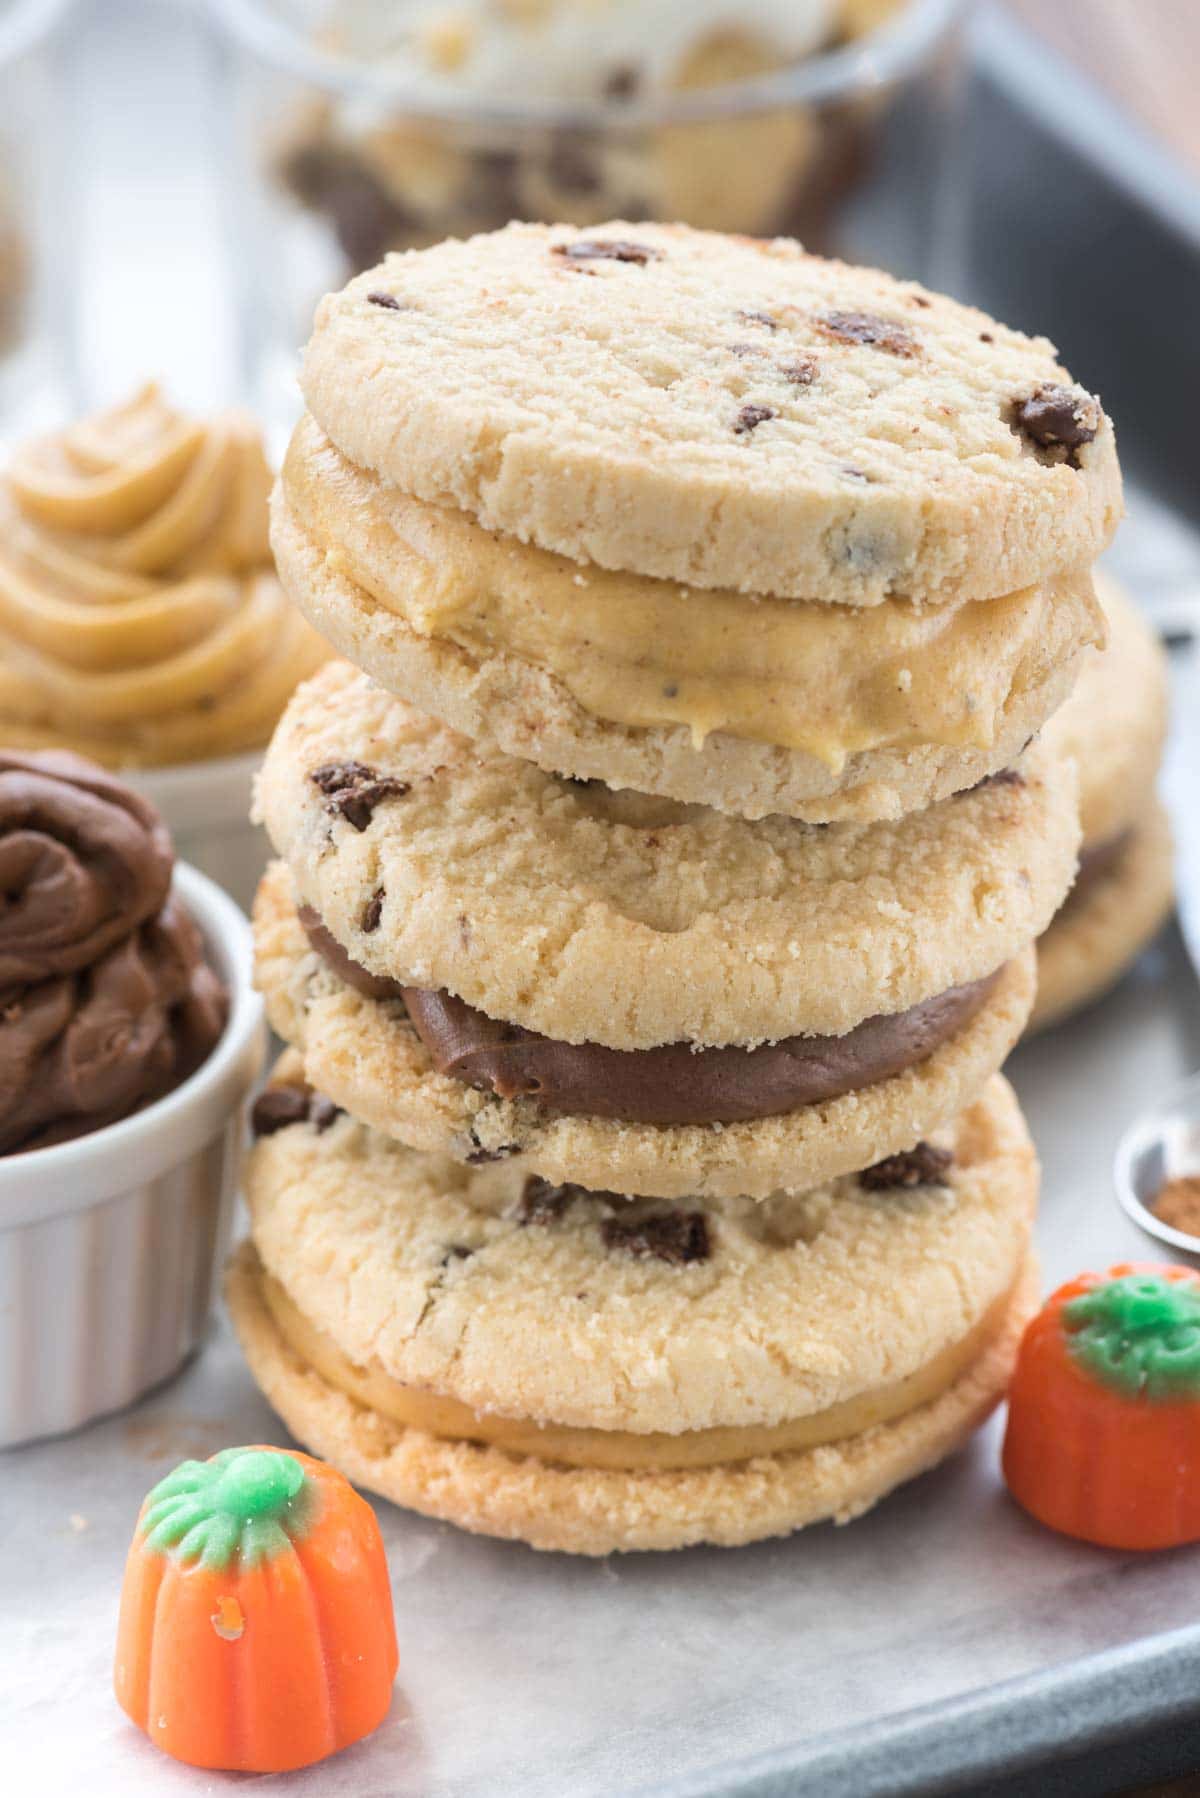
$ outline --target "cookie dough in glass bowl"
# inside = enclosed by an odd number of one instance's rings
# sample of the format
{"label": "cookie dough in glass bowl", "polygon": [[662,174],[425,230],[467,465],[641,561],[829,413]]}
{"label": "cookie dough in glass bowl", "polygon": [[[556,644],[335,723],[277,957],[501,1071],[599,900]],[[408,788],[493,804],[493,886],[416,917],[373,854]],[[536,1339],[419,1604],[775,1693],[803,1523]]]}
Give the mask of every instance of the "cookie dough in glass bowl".
{"label": "cookie dough in glass bowl", "polygon": [[516,218],[534,221],[675,220],[714,230],[799,237],[811,249],[882,263],[907,275],[928,276],[942,181],[947,175],[958,0],[578,0],[416,0],[400,7],[362,0],[216,0],[231,45],[227,82],[237,174],[230,196],[245,266],[261,269],[242,323],[259,402],[273,419],[295,415],[294,360],[319,295],[392,252],[495,229]]}

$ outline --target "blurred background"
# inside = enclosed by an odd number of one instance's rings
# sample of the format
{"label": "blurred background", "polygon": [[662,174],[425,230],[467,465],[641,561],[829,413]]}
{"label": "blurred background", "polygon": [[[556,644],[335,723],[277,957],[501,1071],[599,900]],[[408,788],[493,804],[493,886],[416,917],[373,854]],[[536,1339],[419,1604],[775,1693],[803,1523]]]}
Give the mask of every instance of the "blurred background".
{"label": "blurred background", "polygon": [[958,0],[206,0],[4,0],[0,5],[0,415],[5,435],[122,395],[153,372],[180,402],[207,409],[236,397],[254,404],[278,439],[295,410],[294,361],[319,295],[386,251],[525,217],[680,217],[716,228],[797,235],[810,245],[917,275],[1055,337],[1069,365],[1121,421],[1123,461],[1134,480],[1191,515],[1198,503],[1190,429],[1200,352],[1192,322],[1200,308],[1200,134],[1192,91],[1200,44],[1200,8],[1191,0],[1015,0],[973,7]]}

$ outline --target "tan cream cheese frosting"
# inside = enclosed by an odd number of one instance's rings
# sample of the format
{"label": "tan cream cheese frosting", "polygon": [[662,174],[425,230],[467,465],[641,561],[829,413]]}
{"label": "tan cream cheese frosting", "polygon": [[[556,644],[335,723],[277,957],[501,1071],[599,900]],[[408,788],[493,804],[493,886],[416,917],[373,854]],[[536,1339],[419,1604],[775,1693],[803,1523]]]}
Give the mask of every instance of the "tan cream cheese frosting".
{"label": "tan cream cheese frosting", "polygon": [[1104,621],[1086,569],[1068,571],[1009,595],[921,610],[897,598],[867,610],[748,595],[718,588],[688,589],[669,581],[589,567],[484,529],[463,513],[417,501],[348,462],[309,418],[297,428],[281,476],[287,502],[324,549],[327,563],[421,636],[449,641],[480,662],[500,652],[549,669],[592,716],[628,727],[685,725],[698,748],[715,731],[813,754],[837,774],[856,751],[931,743],[958,748],[989,748],[1008,702],[1086,645],[1104,641]]}
{"label": "tan cream cheese frosting", "polygon": [[294,685],[318,667],[328,653],[320,638],[290,605],[275,575],[268,547],[266,501],[271,479],[258,427],[238,411],[196,421],[174,410],[151,383],[126,403],[16,450],[0,493],[0,732],[11,745],[74,748],[110,766],[151,766],[232,753],[264,742]]}

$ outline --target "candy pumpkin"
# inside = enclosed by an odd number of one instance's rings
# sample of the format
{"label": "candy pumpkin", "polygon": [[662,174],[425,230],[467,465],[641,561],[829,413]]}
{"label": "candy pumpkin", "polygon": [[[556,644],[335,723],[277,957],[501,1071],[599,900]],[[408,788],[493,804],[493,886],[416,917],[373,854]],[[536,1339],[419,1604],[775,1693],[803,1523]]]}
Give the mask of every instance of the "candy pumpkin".
{"label": "candy pumpkin", "polygon": [[121,1706],[155,1744],[179,1760],[212,1769],[271,1772],[307,1766],[363,1737],[379,1724],[389,1708],[397,1655],[390,1586],[382,1540],[374,1513],[339,1473],[302,1453],[251,1446],[226,1449],[205,1462],[185,1461],[150,1491],[142,1508],[126,1564],[118,1630],[114,1689]]}
{"label": "candy pumpkin", "polygon": [[1122,1263],[1105,1274],[1085,1274],[1058,1289],[1024,1332],[1011,1389],[1003,1461],[1006,1482],[1018,1502],[1040,1521],[1061,1532],[1101,1546],[1132,1550],[1157,1549],[1200,1540],[1200,1277],[1186,1268]]}

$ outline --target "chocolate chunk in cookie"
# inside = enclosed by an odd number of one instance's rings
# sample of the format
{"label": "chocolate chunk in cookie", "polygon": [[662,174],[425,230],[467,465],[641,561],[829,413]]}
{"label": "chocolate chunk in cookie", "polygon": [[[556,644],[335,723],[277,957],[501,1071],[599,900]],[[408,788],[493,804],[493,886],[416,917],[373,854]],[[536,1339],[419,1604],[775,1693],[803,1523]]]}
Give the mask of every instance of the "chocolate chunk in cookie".
{"label": "chocolate chunk in cookie", "polygon": [[530,1176],[524,1184],[515,1215],[516,1221],[522,1225],[547,1225],[559,1219],[573,1200],[584,1195],[582,1189],[574,1185],[555,1185],[538,1176]]}
{"label": "chocolate chunk in cookie", "polygon": [[751,433],[761,424],[777,416],[775,409],[771,407],[757,404],[747,404],[740,409],[733,427],[735,434],[741,435]]}
{"label": "chocolate chunk in cookie", "polygon": [[644,1259],[657,1259],[673,1265],[681,1265],[708,1260],[712,1252],[708,1222],[704,1212],[675,1209],[629,1221],[613,1216],[602,1220],[601,1231],[605,1246]]}
{"label": "chocolate chunk in cookie", "polygon": [[1077,450],[1097,437],[1102,418],[1099,402],[1083,390],[1067,388],[1055,382],[1040,385],[1029,397],[1013,402],[1009,421],[1013,429],[1028,439],[1039,449],[1064,452],[1060,459],[1078,468]]}
{"label": "chocolate chunk in cookie", "polygon": [[364,934],[372,934],[377,930],[381,920],[383,903],[386,896],[385,889],[382,885],[376,888],[363,910],[361,927]]}
{"label": "chocolate chunk in cookie", "polygon": [[293,1124],[307,1120],[309,1102],[312,1096],[312,1089],[306,1086],[289,1085],[265,1089],[254,1101],[250,1116],[252,1134],[256,1139],[273,1134]]}
{"label": "chocolate chunk in cookie", "polygon": [[947,1175],[953,1162],[952,1153],[922,1140],[910,1151],[890,1156],[859,1173],[858,1179],[861,1186],[870,1191],[910,1189],[925,1185],[949,1185]]}
{"label": "chocolate chunk in cookie", "polygon": [[271,1135],[294,1124],[311,1122],[319,1133],[324,1133],[341,1113],[341,1108],[306,1084],[295,1084],[269,1087],[258,1096],[253,1105],[250,1118],[252,1133],[255,1139]]}
{"label": "chocolate chunk in cookie", "polygon": [[326,763],[311,772],[310,778],[325,797],[325,810],[332,815],[342,817],[358,832],[366,830],[377,806],[386,799],[404,797],[410,790],[409,783],[384,775],[360,762]]}
{"label": "chocolate chunk in cookie", "polygon": [[839,343],[871,347],[902,358],[912,358],[918,354],[918,345],[910,332],[901,324],[869,313],[835,310],[820,316],[814,321],[822,334]]}
{"label": "chocolate chunk in cookie", "polygon": [[520,1144],[502,1144],[493,1149],[479,1145],[464,1156],[466,1164],[474,1166],[487,1164],[507,1159],[520,1153]]}
{"label": "chocolate chunk in cookie", "polygon": [[312,1123],[319,1135],[331,1127],[339,1115],[343,1115],[342,1109],[325,1096],[313,1093],[308,1108],[308,1121]]}

